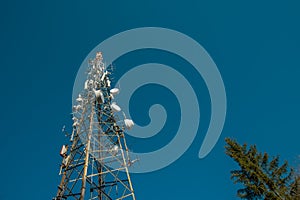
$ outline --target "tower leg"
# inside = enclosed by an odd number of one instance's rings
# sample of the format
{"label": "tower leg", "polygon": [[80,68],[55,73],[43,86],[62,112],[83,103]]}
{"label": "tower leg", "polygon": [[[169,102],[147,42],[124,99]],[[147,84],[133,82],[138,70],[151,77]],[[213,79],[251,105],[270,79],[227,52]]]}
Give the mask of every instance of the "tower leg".
{"label": "tower leg", "polygon": [[90,143],[91,139],[91,135],[89,133],[88,138],[85,154],[85,161],[83,171],[82,182],[82,186],[81,191],[80,200],[84,200],[86,188],[86,183],[87,173],[88,167],[89,157]]}

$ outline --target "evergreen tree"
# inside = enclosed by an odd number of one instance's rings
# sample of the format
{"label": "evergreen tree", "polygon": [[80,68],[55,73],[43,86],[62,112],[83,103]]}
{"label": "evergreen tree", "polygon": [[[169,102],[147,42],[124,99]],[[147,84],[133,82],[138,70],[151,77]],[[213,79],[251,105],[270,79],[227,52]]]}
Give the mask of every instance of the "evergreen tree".
{"label": "evergreen tree", "polygon": [[299,175],[295,177],[294,180],[294,181],[291,186],[291,193],[290,193],[294,200],[295,199],[300,200],[300,175]]}
{"label": "evergreen tree", "polygon": [[271,158],[267,153],[258,152],[256,147],[257,146],[253,145],[248,148],[246,144],[242,145],[239,144],[234,140],[227,138],[225,140],[227,144],[225,147],[227,155],[234,159],[237,163],[241,169],[231,171],[231,179],[233,179],[234,183],[241,183],[244,187],[238,190],[237,193],[238,197],[243,199],[256,200],[264,199],[271,200],[299,200],[299,189],[300,177],[294,177],[294,170],[288,166],[288,162],[284,162],[281,166],[279,160],[279,156]]}

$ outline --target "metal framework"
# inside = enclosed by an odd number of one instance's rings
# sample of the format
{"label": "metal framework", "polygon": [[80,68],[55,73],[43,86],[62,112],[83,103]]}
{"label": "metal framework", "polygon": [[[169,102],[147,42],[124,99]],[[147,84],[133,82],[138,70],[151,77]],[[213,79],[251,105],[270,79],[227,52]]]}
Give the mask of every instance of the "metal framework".
{"label": "metal framework", "polygon": [[102,61],[102,55],[99,51],[95,58],[89,62],[87,79],[84,85],[84,90],[81,92],[76,100],[77,104],[73,106],[73,127],[72,134],[68,134],[70,141],[70,145],[63,145],[60,154],[63,158],[60,170],[61,179],[56,196],[53,200],[75,199],[80,200],[88,199],[111,200],[131,199],[135,200],[135,197],[128,168],[133,162],[129,159],[128,150],[124,134],[125,129],[130,129],[134,124],[132,120],[126,118],[121,120],[122,115],[120,115],[121,108],[113,101],[114,97],[120,91],[116,88],[111,89],[111,83],[109,77],[110,73]]}

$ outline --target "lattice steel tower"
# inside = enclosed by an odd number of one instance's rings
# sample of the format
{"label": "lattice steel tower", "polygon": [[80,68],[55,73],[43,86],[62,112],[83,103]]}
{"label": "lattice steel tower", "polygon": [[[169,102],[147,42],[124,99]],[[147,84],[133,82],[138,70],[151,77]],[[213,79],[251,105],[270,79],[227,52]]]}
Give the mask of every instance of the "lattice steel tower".
{"label": "lattice steel tower", "polygon": [[61,179],[56,196],[53,200],[76,199],[80,200],[89,199],[109,200],[122,199],[131,199],[135,200],[135,197],[128,168],[133,162],[129,157],[126,142],[124,135],[124,131],[131,128],[134,124],[132,120],[126,118],[124,112],[122,116],[121,108],[113,101],[115,95],[119,93],[119,88],[111,88],[111,82],[109,76],[111,73],[102,61],[102,55],[99,51],[95,58],[89,62],[87,73],[87,79],[83,87],[85,87],[76,100],[77,104],[73,106],[73,129],[71,134],[67,134],[70,139],[70,145],[63,145],[60,154],[63,158],[60,170]]}

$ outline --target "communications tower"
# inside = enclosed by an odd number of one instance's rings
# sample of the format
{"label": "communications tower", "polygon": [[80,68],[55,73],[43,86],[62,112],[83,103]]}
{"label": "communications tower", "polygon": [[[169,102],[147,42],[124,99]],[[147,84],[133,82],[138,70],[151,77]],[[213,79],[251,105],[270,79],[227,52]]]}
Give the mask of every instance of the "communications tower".
{"label": "communications tower", "polygon": [[111,72],[104,64],[101,52],[98,52],[93,60],[89,61],[86,80],[82,91],[79,95],[73,108],[73,126],[72,133],[66,133],[70,140],[69,144],[63,145],[60,152],[63,160],[60,169],[61,181],[58,187],[57,195],[52,200],[62,200],[69,199],[84,200],[89,199],[108,200],[135,199],[134,191],[132,185],[128,168],[134,161],[130,160],[124,135],[124,131],[132,128],[134,124],[131,119],[126,119],[125,114],[121,112],[121,108],[114,102],[114,98],[119,92],[119,88],[111,88],[110,76]]}

